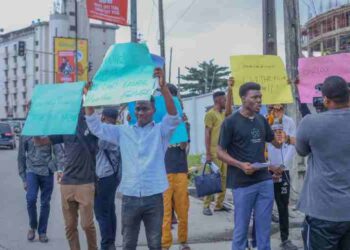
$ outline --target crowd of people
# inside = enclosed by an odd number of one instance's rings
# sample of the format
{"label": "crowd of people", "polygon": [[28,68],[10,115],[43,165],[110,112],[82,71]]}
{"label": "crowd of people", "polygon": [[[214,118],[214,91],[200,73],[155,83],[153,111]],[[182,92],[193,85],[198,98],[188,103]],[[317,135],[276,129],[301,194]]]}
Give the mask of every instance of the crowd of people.
{"label": "crowd of people", "polygon": [[[29,223],[28,240],[33,241],[38,233],[40,243],[48,242],[47,231],[50,209],[50,200],[54,185],[54,173],[57,172],[57,181],[60,185],[62,205],[66,236],[71,250],[79,250],[78,221],[85,232],[89,250],[98,250],[94,215],[98,223],[101,237],[100,250],[116,250],[116,233],[117,221],[115,201],[116,190],[122,194],[121,214],[122,236],[122,249],[127,250],[136,250],[141,223],[145,226],[148,248],[153,250],[170,249],[173,243],[172,226],[174,219],[178,221],[178,241],[180,250],[190,250],[188,243],[188,223],[189,211],[187,155],[190,141],[170,145],[169,141],[178,125],[186,120],[186,116],[181,117],[172,98],[179,95],[175,85],[166,84],[162,69],[155,69],[154,75],[158,79],[160,92],[164,98],[167,113],[159,124],[152,120],[156,110],[155,99],[138,101],[135,106],[136,124],[118,123],[118,108],[105,107],[100,116],[93,107],[81,108],[75,135],[38,136],[32,137],[21,136],[18,157],[19,174],[23,182],[26,194]],[[232,189],[234,205],[234,226],[232,250],[244,250],[251,246],[260,250],[271,250],[270,238],[272,213],[275,200],[278,209],[281,241],[280,249],[291,250],[298,249],[289,239],[289,206],[293,160],[296,153],[308,159],[305,181],[297,208],[306,215],[302,233],[305,249],[309,250],[338,249],[345,250],[350,249],[350,164],[350,136],[348,126],[350,122],[349,93],[348,85],[342,77],[332,76],[324,80],[322,94],[327,112],[305,115],[297,129],[294,120],[285,114],[286,106],[282,104],[270,105],[267,116],[260,115],[263,97],[259,83],[249,82],[241,85],[238,92],[243,105],[233,113],[232,89],[235,83],[234,78],[228,80],[227,93],[220,91],[213,93],[214,106],[207,112],[204,122],[205,128],[206,163],[214,163],[221,173],[222,193],[203,198],[203,216],[212,216],[211,203],[215,201],[214,212],[229,211],[224,202],[226,189]],[[248,242],[248,228],[253,217],[252,242]],[[37,215],[37,198],[40,189],[40,216]],[[301,112],[305,113],[306,105],[301,105]]]}

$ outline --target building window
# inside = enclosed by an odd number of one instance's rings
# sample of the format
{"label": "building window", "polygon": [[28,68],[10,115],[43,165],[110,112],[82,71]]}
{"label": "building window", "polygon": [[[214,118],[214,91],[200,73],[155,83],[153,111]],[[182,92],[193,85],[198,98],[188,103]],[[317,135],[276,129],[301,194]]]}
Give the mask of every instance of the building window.
{"label": "building window", "polygon": [[14,113],[17,113],[17,106],[13,106]]}
{"label": "building window", "polygon": [[17,44],[14,44],[13,47],[14,51],[17,52]]}
{"label": "building window", "polygon": [[26,92],[24,92],[22,93],[23,99],[26,99]]}
{"label": "building window", "polygon": [[26,105],[22,105],[23,112],[26,112]]}
{"label": "building window", "polygon": [[15,67],[13,70],[14,76],[17,76],[17,69]]}
{"label": "building window", "polygon": [[17,101],[17,95],[18,94],[14,93],[14,100]]}
{"label": "building window", "polygon": [[23,86],[24,87],[26,87],[26,79],[24,79],[22,80]]}
{"label": "building window", "polygon": [[39,67],[37,65],[35,68],[36,73],[37,72],[39,71]]}
{"label": "building window", "polygon": [[70,17],[71,16],[75,16],[75,12],[71,12],[73,11],[69,12]]}
{"label": "building window", "polygon": [[70,26],[70,31],[74,31],[75,33],[76,29],[76,26]]}
{"label": "building window", "polygon": [[8,78],[8,70],[4,70],[6,78]]}
{"label": "building window", "polygon": [[36,40],[35,42],[35,46],[38,46],[39,45],[39,41]]}
{"label": "building window", "polygon": [[14,88],[17,88],[17,81],[15,79],[13,82]]}
{"label": "building window", "polygon": [[13,56],[13,59],[14,63],[17,63],[17,56]]}
{"label": "building window", "polygon": [[6,65],[8,65],[8,58],[4,58],[5,64]]}
{"label": "building window", "polygon": [[23,74],[26,74],[26,66],[22,66]]}
{"label": "building window", "polygon": [[39,80],[35,80],[35,85],[39,84]]}
{"label": "building window", "polygon": [[39,58],[39,54],[35,54],[35,58],[38,59]]}

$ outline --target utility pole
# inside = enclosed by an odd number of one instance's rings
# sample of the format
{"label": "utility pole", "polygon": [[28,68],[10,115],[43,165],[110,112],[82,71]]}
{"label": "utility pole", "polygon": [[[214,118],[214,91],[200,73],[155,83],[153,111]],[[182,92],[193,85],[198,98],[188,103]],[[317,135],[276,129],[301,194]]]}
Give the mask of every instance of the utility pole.
{"label": "utility pole", "polygon": [[276,21],[275,4],[275,0],[263,0],[263,50],[263,54],[272,55],[277,55],[277,44],[276,25]]}
{"label": "utility pole", "polygon": [[75,0],[75,81],[77,82],[79,81],[78,76],[79,71],[78,70],[78,24],[78,3],[77,1],[79,0]]}
{"label": "utility pole", "polygon": [[[158,0],[158,4],[159,18],[159,26],[160,38],[159,42],[160,46],[161,57],[163,57],[166,62],[165,53],[165,39],[164,22],[164,15],[163,4],[163,0]],[[164,62],[164,75],[165,73],[166,65]]]}
{"label": "utility pole", "polygon": [[172,68],[171,70],[172,66],[172,59],[173,49],[171,46],[170,52],[169,67],[169,78],[168,82],[171,83],[171,74]]}
{"label": "utility pole", "polygon": [[137,0],[130,0],[131,18],[131,42],[137,43],[138,42],[137,33]]}

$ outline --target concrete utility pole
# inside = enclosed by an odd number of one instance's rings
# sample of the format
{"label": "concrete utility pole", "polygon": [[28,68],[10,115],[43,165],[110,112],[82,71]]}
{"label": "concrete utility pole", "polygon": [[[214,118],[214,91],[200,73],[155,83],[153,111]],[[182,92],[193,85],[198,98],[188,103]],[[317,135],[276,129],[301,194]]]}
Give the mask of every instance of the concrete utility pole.
{"label": "concrete utility pole", "polygon": [[[165,61],[165,39],[164,22],[164,15],[163,4],[163,0],[158,0],[158,4],[159,18],[159,26],[160,38],[159,42],[160,46],[161,57],[163,57]],[[164,62],[164,75],[165,73],[166,65]]]}
{"label": "concrete utility pole", "polygon": [[263,7],[263,54],[273,55],[277,55],[277,44],[276,25],[276,21],[275,4],[275,0],[264,0],[262,1]]}
{"label": "concrete utility pole", "polygon": [[131,18],[131,42],[137,43],[138,42],[137,33],[137,0],[130,0]]}

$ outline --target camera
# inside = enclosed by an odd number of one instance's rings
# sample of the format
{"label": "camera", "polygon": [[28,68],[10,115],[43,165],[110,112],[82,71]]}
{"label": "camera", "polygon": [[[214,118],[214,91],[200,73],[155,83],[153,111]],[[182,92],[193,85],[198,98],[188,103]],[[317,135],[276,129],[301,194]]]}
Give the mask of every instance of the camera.
{"label": "camera", "polygon": [[[313,105],[316,110],[317,113],[323,112],[327,110],[325,106],[324,105],[323,101],[323,97],[313,97]],[[315,88],[317,91],[321,92],[323,84],[321,83],[320,83],[316,85]]]}

